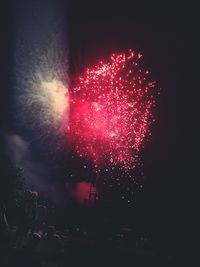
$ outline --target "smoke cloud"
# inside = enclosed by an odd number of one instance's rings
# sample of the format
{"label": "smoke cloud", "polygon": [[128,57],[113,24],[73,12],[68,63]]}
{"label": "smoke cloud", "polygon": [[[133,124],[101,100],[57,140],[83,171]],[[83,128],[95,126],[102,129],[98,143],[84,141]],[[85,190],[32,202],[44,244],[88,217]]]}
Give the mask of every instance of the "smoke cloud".
{"label": "smoke cloud", "polygon": [[5,131],[1,131],[1,135],[4,145],[7,158],[11,161],[14,166],[22,168],[24,172],[24,175],[26,179],[27,186],[28,186],[34,189],[39,187],[43,191],[45,187],[44,177],[46,174],[45,166],[33,159],[32,153],[31,152],[29,148],[29,143],[26,141],[20,136],[14,133],[9,133]]}

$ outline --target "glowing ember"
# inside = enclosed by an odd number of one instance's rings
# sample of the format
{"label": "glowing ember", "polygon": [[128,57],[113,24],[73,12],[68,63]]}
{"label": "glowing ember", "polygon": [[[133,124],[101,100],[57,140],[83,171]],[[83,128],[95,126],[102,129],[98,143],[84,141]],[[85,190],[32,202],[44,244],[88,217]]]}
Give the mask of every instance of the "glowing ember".
{"label": "glowing ember", "polygon": [[150,125],[153,121],[152,112],[152,108],[155,104],[154,93],[155,82],[151,82],[149,76],[149,72],[142,70],[139,63],[142,55],[136,54],[131,50],[126,54],[113,54],[109,62],[105,63],[101,62],[91,69],[87,69],[79,78],[77,82],[70,92],[70,108],[69,131],[74,148],[77,154],[81,157],[87,157],[91,159],[96,169],[100,169],[102,165],[117,167],[126,170],[132,169],[139,163],[139,152],[150,133]]}
{"label": "glowing ember", "polygon": [[[76,200],[81,203],[85,203],[84,202],[89,200],[92,196],[94,198],[94,193],[96,194],[96,187],[92,185],[92,184],[88,182],[83,181],[81,182],[76,184],[76,186],[72,189],[71,190],[71,194],[75,200]],[[93,200],[95,199],[91,199],[91,200],[95,201]],[[91,195],[90,197],[90,193]]]}

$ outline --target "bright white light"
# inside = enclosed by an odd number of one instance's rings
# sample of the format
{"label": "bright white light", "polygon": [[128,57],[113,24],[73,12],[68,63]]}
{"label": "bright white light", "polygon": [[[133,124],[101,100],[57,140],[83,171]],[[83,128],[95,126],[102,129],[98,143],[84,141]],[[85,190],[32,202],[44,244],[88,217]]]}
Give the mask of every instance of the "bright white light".
{"label": "bright white light", "polygon": [[42,80],[41,83],[41,99],[42,97],[44,102],[45,100],[49,107],[49,111],[50,109],[52,113],[52,117],[54,117],[54,119],[59,120],[63,118],[66,114],[66,112],[68,109],[68,91],[61,81],[54,79],[51,81],[46,81]]}
{"label": "bright white light", "polygon": [[32,79],[28,85],[25,89],[23,94],[20,97],[20,107],[22,107],[24,111],[21,115],[21,120],[24,120],[23,124],[30,127],[35,130],[39,130],[43,136],[47,136],[51,134],[64,134],[68,123],[69,105],[69,97],[68,86],[63,83],[59,78],[51,78],[46,75],[46,77],[40,73],[37,73]]}

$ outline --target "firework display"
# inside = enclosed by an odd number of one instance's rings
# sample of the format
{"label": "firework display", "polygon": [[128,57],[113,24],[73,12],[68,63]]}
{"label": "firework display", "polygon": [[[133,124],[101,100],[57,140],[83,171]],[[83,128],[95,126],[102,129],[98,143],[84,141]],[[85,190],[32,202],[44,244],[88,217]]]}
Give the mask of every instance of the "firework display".
{"label": "firework display", "polygon": [[18,45],[18,53],[16,63],[16,110],[16,120],[20,122],[19,124],[21,129],[34,131],[34,138],[42,140],[46,140],[45,143],[49,143],[52,136],[59,141],[57,142],[53,142],[53,152],[62,145],[60,142],[61,137],[65,135],[64,126],[68,121],[69,98],[67,76],[67,63],[62,59],[65,58],[61,49],[59,50],[58,44],[52,41],[48,48],[39,47],[37,44],[32,44],[31,49],[27,46],[27,54],[21,49],[21,41]]}
{"label": "firework display", "polygon": [[[107,61],[101,61],[96,65],[85,70],[79,77],[75,77],[75,82],[69,86],[67,75],[67,69],[62,62],[62,56],[55,54],[51,48],[48,55],[42,58],[42,62],[36,60],[31,64],[31,68],[26,74],[26,79],[20,79],[18,99],[17,103],[20,107],[19,115],[21,119],[21,123],[33,131],[37,130],[35,133],[39,140],[47,142],[51,146],[53,153],[57,151],[69,150],[68,145],[71,145],[73,156],[76,154],[78,158],[82,158],[79,168],[85,169],[87,178],[96,179],[101,176],[101,182],[109,187],[115,183],[121,187],[121,177],[129,179],[138,186],[142,185],[143,175],[141,155],[142,150],[151,133],[151,125],[154,120],[153,113],[153,109],[157,92],[154,81],[152,81],[150,72],[143,68],[142,59],[142,55],[134,52],[130,50],[126,53],[113,54]],[[21,69],[25,69],[26,66],[22,65]],[[39,51],[38,54],[43,54],[43,51]],[[67,148],[65,145],[65,140],[67,140]]]}
{"label": "firework display", "polygon": [[71,142],[74,149],[79,156],[89,158],[93,163],[94,169],[99,170],[104,166],[116,167],[122,170],[128,171],[135,168],[139,162],[140,151],[143,147],[150,134],[150,126],[153,121],[152,110],[155,104],[155,82],[151,81],[149,71],[143,70],[140,63],[142,55],[129,50],[129,53],[113,54],[108,62],[101,62],[92,68],[88,68],[77,80],[74,86],[72,86],[69,94],[70,102],[70,111],[68,128]]}

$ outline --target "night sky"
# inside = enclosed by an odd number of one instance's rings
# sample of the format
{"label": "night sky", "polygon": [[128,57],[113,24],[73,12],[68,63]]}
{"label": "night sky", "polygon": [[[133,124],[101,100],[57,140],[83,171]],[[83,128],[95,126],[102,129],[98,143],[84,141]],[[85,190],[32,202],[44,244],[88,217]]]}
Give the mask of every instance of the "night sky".
{"label": "night sky", "polygon": [[[198,77],[197,48],[198,22],[196,8],[191,4],[163,2],[155,3],[151,1],[118,1],[78,1],[74,0],[64,5],[66,9],[66,25],[68,29],[66,33],[66,41],[69,47],[70,73],[71,79],[81,73],[85,67],[95,64],[99,59],[109,56],[113,51],[123,51],[130,48],[143,53],[145,59],[145,63],[151,70],[162,91],[156,110],[155,115],[157,122],[153,129],[151,142],[147,144],[144,152],[145,174],[144,192],[140,196],[138,202],[138,211],[146,224],[150,225],[159,240],[164,236],[169,244],[172,244],[172,249],[181,244],[180,240],[185,240],[185,227],[192,221],[188,211],[193,209],[193,197],[195,197],[195,191],[189,191],[193,186],[193,177],[197,177],[195,153],[193,149],[198,143],[196,127],[198,123],[198,84],[194,79]],[[16,30],[15,24],[16,16],[16,6],[18,1],[14,4],[4,0],[1,18],[1,74],[0,103],[0,127],[12,132],[14,128],[12,109],[13,81],[13,65],[15,54]],[[4,145],[1,139],[1,154],[4,155]]]}

